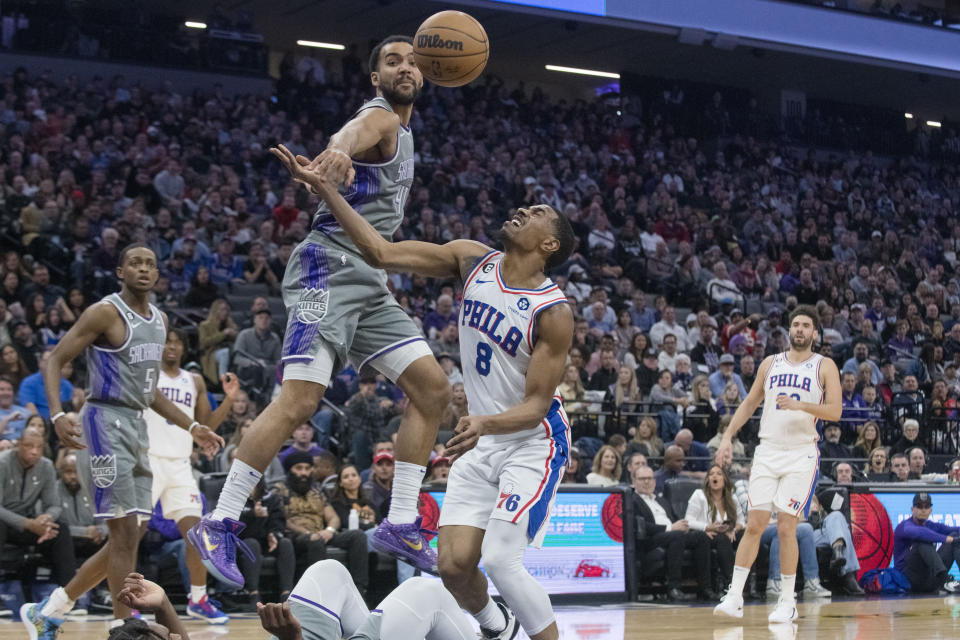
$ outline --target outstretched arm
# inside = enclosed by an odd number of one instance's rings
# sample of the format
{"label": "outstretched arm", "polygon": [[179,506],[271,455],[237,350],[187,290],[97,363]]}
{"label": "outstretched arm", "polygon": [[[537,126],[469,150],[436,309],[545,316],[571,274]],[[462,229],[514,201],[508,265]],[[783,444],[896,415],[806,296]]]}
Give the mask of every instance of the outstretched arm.
{"label": "outstretched arm", "polygon": [[467,268],[474,260],[490,251],[485,245],[471,240],[456,240],[443,245],[414,241],[390,242],[384,239],[379,232],[348,204],[332,183],[324,178],[318,171],[312,171],[306,166],[307,158],[296,158],[286,147],[280,145],[270,151],[280,159],[296,180],[305,184],[318,193],[327,203],[331,212],[345,231],[357,246],[366,262],[376,268],[398,271],[411,272],[432,277],[465,277]]}
{"label": "outstretched arm", "polygon": [[538,339],[531,358],[526,376],[524,398],[520,404],[501,413],[488,416],[466,416],[461,418],[455,430],[455,435],[446,445],[447,456],[456,457],[472,449],[481,435],[508,434],[536,427],[546,416],[564,372],[567,355],[572,342],[574,321],[571,309],[567,304],[559,304],[546,309],[537,317]]}

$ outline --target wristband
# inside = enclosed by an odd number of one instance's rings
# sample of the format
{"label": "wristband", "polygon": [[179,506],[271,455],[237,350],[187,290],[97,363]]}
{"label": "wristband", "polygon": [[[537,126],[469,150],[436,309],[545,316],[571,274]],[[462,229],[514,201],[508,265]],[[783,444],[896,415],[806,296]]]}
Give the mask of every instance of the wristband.
{"label": "wristband", "polygon": [[339,149],[331,147],[327,147],[329,148],[327,150],[332,152],[337,153],[346,157],[352,162],[352,159],[350,155],[343,151]]}
{"label": "wristband", "polygon": [[58,419],[65,416],[65,412],[61,411],[57,413],[51,418],[51,424],[55,424]]}
{"label": "wristband", "polygon": [[195,421],[189,426],[188,431],[188,433],[192,434],[193,429],[198,426],[200,426],[200,422]]}

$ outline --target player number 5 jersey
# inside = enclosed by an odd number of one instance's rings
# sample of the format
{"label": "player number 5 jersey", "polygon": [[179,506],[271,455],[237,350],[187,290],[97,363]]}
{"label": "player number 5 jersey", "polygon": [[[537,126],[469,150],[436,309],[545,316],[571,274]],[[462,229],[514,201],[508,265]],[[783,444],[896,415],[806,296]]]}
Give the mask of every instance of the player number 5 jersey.
{"label": "player number 5 jersey", "polygon": [[783,447],[799,447],[817,442],[819,438],[816,428],[818,418],[808,413],[797,410],[778,409],[776,398],[781,395],[787,395],[806,403],[821,404],[824,396],[820,373],[823,356],[815,354],[803,362],[794,364],[789,361],[786,353],[775,354],[768,371],[764,384],[765,397],[759,433],[760,441]]}
{"label": "player number 5 jersey", "polygon": [[[550,279],[546,279],[540,287],[532,290],[511,288],[504,283],[500,267],[504,253],[493,251],[483,257],[466,280],[459,320],[459,337],[465,389],[470,415],[491,415],[503,412],[522,403],[524,397],[526,378],[535,342],[536,316],[551,306],[567,303],[566,295]],[[500,440],[511,440],[544,434],[540,425],[529,430],[505,436],[488,436]]]}

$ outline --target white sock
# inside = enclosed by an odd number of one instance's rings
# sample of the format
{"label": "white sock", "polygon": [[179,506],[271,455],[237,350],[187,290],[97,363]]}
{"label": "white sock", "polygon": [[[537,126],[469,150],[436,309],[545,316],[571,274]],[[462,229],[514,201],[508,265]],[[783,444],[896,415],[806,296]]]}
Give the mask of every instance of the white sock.
{"label": "white sock", "polygon": [[408,524],[413,522],[418,514],[418,502],[420,490],[426,471],[425,466],[407,462],[397,461],[395,466],[388,520],[393,524]]}
{"label": "white sock", "polygon": [[780,601],[795,601],[795,586],[796,574],[789,575],[781,574],[781,588]]}
{"label": "white sock", "polygon": [[472,615],[484,629],[495,631],[502,631],[506,626],[506,620],[501,610],[493,600],[489,596],[486,605],[478,612]]}
{"label": "white sock", "polygon": [[45,617],[62,618],[74,608],[75,601],[69,599],[63,587],[57,587],[50,595],[48,601],[41,611],[41,615]]}
{"label": "white sock", "polygon": [[191,603],[196,604],[200,603],[201,601],[207,594],[205,585],[190,585],[190,599]]}
{"label": "white sock", "polygon": [[736,595],[742,596],[743,590],[745,586],[747,578],[749,574],[749,568],[740,567],[735,565],[733,571],[730,587],[727,593],[732,593]]}
{"label": "white sock", "polygon": [[217,521],[225,518],[238,519],[247,500],[262,476],[260,472],[239,459],[235,459],[231,467],[227,478],[218,500],[213,516]]}

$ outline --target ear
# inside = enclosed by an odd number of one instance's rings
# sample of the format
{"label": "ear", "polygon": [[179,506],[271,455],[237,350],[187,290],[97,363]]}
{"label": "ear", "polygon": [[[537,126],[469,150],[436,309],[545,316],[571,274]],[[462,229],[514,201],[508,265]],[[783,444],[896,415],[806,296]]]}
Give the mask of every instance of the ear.
{"label": "ear", "polygon": [[542,241],[540,245],[541,250],[546,254],[549,255],[559,250],[560,246],[559,240],[551,236]]}
{"label": "ear", "polygon": [[379,73],[375,71],[371,71],[370,76],[371,84],[375,87],[379,88]]}

